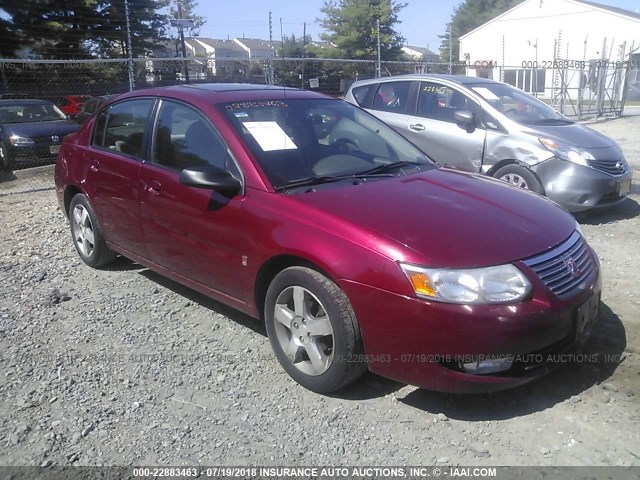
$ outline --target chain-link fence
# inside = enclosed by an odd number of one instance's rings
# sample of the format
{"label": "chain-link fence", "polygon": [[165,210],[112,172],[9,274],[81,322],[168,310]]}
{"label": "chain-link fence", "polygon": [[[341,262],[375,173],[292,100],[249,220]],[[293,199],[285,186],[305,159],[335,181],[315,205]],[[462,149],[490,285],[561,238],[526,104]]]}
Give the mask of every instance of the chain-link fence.
{"label": "chain-link fence", "polygon": [[[112,95],[138,89],[188,83],[227,82],[273,84],[304,88],[335,96],[342,96],[354,80],[410,73],[448,73],[449,64],[414,62],[382,62],[355,60],[280,58],[251,60],[247,59],[221,59],[202,57],[181,58],[155,58],[84,60],[0,60],[0,97],[4,105],[0,109],[0,124],[8,125],[0,139],[0,165],[5,171],[53,163],[63,136],[76,129],[98,106]],[[640,78],[637,69],[625,64],[559,61],[551,65],[535,65],[531,62],[513,67],[493,65],[468,65],[457,63],[452,66],[452,72],[492,78],[515,86],[538,97],[566,115],[582,119],[590,116],[621,115],[628,85],[635,86]],[[70,118],[72,122],[56,122],[55,128],[42,120],[59,118],[51,105],[43,102],[23,105],[16,99],[40,99],[56,105]],[[19,134],[19,123],[38,122],[42,128],[30,135]]]}
{"label": "chain-link fence", "polygon": [[[5,171],[54,163],[60,142],[65,135],[75,130],[100,105],[111,96],[132,90],[188,83],[225,82],[275,84],[309,89],[336,96],[343,95],[351,83],[360,78],[370,78],[376,75],[378,67],[375,61],[356,61],[286,58],[233,60],[202,57],[185,58],[152,58],[88,60],[0,60],[0,123],[8,126],[2,130],[6,133],[0,140],[0,167]],[[386,75],[432,71],[445,72],[448,66],[413,62],[381,62],[380,73]],[[70,120],[65,122],[51,104],[57,106]],[[39,128],[26,128],[28,123],[37,123]],[[41,102],[30,101],[25,104],[24,99],[39,99]],[[27,129],[31,132],[28,136],[20,132]]]}
{"label": "chain-link fence", "polygon": [[469,74],[498,80],[512,85],[540,99],[564,115],[579,120],[605,116],[614,117],[622,115],[629,91],[640,88],[640,76],[637,69],[629,62],[624,63],[603,61],[588,62],[567,60],[559,60],[546,64],[529,61],[513,66],[491,66],[487,68],[469,68]]}

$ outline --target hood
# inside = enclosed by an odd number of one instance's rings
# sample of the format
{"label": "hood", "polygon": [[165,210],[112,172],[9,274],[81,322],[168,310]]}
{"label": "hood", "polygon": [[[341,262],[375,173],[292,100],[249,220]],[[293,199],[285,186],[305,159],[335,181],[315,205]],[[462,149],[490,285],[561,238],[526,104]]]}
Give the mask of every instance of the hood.
{"label": "hood", "polygon": [[540,125],[530,126],[532,134],[549,137],[560,142],[566,143],[580,148],[587,149],[612,148],[616,146],[615,142],[606,136],[590,128],[577,124],[559,124],[553,125]]}
{"label": "hood", "polygon": [[562,242],[572,234],[576,223],[572,216],[549,200],[488,177],[445,169],[435,169],[428,172],[354,186],[341,187],[296,195],[296,200],[369,231],[388,238],[405,247],[399,249],[397,260],[412,262],[434,267],[477,267],[504,264],[540,253]]}
{"label": "hood", "polygon": [[58,121],[36,122],[22,123],[6,124],[5,129],[9,132],[9,135],[13,134],[28,137],[36,137],[48,135],[57,135],[62,137],[77,130],[79,126],[78,124],[70,120],[56,120]]}

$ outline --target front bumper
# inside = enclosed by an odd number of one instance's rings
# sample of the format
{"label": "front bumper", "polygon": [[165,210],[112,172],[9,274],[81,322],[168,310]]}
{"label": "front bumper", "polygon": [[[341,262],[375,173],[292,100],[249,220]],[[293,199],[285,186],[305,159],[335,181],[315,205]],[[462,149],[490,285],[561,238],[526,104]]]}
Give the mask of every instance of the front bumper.
{"label": "front bumper", "polygon": [[553,158],[532,167],[532,171],[537,175],[541,182],[547,197],[559,204],[571,212],[577,212],[614,205],[625,200],[630,190],[630,185],[632,174],[630,169],[624,174],[613,176],[590,167],[583,166],[556,158]]}
{"label": "front bumper", "polygon": [[[372,372],[405,383],[437,391],[464,393],[496,391],[521,385],[543,376],[559,364],[552,355],[563,354],[577,347],[584,339],[578,335],[578,309],[589,302],[598,301],[601,289],[601,276],[598,268],[585,289],[569,299],[560,300],[538,279],[532,279],[533,295],[530,300],[514,305],[457,305],[434,302],[393,293],[355,282],[343,280],[338,282],[352,303],[362,333],[368,365]],[[471,357],[503,357],[507,355],[517,357],[512,367],[504,372],[492,374],[470,374],[455,366]]]}
{"label": "front bumper", "polygon": [[55,162],[60,144],[48,143],[36,143],[35,145],[17,146],[11,145],[7,147],[7,151],[9,160],[11,165],[32,166],[37,166],[49,164]]}

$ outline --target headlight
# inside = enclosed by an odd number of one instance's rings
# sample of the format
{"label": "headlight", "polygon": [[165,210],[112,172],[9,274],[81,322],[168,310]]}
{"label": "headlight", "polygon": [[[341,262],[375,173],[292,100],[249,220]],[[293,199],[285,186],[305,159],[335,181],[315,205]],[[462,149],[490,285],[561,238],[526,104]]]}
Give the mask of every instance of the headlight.
{"label": "headlight", "polygon": [[560,159],[585,166],[590,166],[589,162],[595,160],[592,154],[588,152],[572,146],[564,144],[548,138],[540,137],[539,140],[542,145],[556,155]]}
{"label": "headlight", "polygon": [[430,269],[402,263],[400,265],[411,284],[417,296],[441,302],[463,304],[484,304],[511,303],[519,301],[525,298],[531,290],[531,284],[521,271],[513,265],[510,264],[492,267],[468,269]]}
{"label": "headlight", "polygon": [[9,138],[10,143],[15,146],[24,146],[33,145],[34,141],[30,138],[17,135],[11,135]]}

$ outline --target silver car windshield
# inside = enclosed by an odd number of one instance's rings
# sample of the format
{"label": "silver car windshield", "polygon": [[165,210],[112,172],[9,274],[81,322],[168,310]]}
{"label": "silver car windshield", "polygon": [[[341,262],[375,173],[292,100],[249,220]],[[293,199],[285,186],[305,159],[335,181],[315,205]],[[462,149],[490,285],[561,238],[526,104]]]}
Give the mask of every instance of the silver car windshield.
{"label": "silver car windshield", "polygon": [[497,110],[516,122],[525,125],[541,125],[559,123],[575,123],[560,114],[543,102],[521,90],[506,84],[494,83],[482,83],[480,84],[471,84],[465,85],[470,89],[482,97]]}
{"label": "silver car windshield", "polygon": [[359,175],[386,176],[429,169],[435,166],[424,153],[399,134],[368,113],[341,100],[323,99],[286,99],[227,103],[221,106],[226,116],[243,139],[274,187],[280,189],[300,184],[332,181]]}

